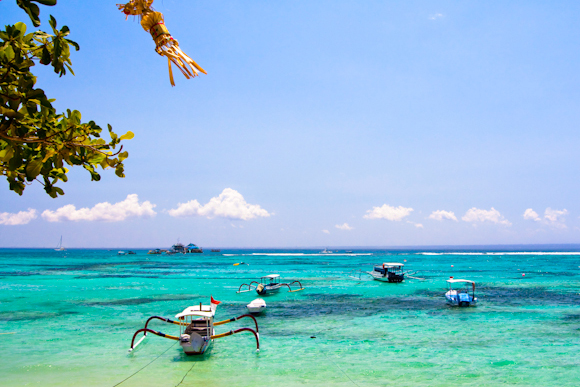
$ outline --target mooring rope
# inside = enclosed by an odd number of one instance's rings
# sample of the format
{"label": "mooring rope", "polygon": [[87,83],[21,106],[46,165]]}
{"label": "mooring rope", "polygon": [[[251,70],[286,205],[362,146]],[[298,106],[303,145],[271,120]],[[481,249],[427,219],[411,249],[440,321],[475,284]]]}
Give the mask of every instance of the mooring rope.
{"label": "mooring rope", "polygon": [[193,368],[195,364],[195,362],[194,362],[191,367],[186,373],[183,377],[182,380],[174,387],[177,387],[182,384],[182,383],[185,379],[186,377]]}
{"label": "mooring rope", "polygon": [[154,362],[168,351],[176,344],[177,344],[177,341],[176,341],[162,353],[146,365],[137,371],[120,382],[114,385],[113,387],[117,387],[118,386],[135,375],[140,372],[148,366]]}
{"label": "mooring rope", "polygon": [[[354,380],[350,378],[350,377],[345,371],[340,368],[336,362],[332,362],[351,382],[358,387],[360,387]],[[317,332],[310,337],[310,338],[315,339],[317,334],[324,331],[327,331],[335,329],[340,328],[343,326],[348,325],[346,324],[337,327],[324,329]],[[322,353],[326,358],[329,361],[331,361],[323,350]]]}
{"label": "mooring rope", "polygon": [[[351,381],[351,382],[358,387],[361,387],[352,379],[351,379],[349,375],[344,371],[340,368],[336,362],[331,362]],[[330,361],[330,360],[327,355],[326,355],[324,351],[322,351],[323,355]]]}

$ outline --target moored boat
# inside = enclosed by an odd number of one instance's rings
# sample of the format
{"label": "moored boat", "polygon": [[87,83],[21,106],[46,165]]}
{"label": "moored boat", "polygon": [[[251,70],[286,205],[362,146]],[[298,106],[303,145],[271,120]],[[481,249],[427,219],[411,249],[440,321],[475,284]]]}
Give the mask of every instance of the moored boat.
{"label": "moored boat", "polygon": [[378,265],[374,266],[374,270],[370,272],[366,272],[369,274],[376,280],[384,282],[395,283],[399,283],[404,281],[405,274],[403,271],[404,264],[400,263],[391,262],[387,263],[383,263],[382,265]]}
{"label": "moored boat", "polygon": [[455,279],[451,276],[447,281],[449,290],[445,293],[445,297],[449,305],[463,307],[476,306],[477,302],[477,298],[475,296],[475,282],[470,280],[460,279]]}
{"label": "moored boat", "polygon": [[[257,321],[253,316],[247,314],[226,320],[214,322],[214,318],[217,306],[220,302],[213,299],[212,296],[210,306],[200,304],[188,307],[174,317],[178,320],[176,321],[157,316],[153,316],[148,319],[144,328],[137,331],[133,336],[129,352],[131,352],[144,340],[148,333],[152,333],[158,336],[173,340],[179,341],[184,352],[188,355],[200,355],[206,352],[215,339],[246,331],[253,333],[256,339],[257,351],[259,351],[259,333]],[[215,334],[214,327],[235,321],[246,317],[253,319],[255,326],[255,330],[250,328],[241,328],[220,334]],[[148,324],[152,319],[157,319],[172,324],[179,325],[179,336],[170,335],[157,331],[148,328]],[[135,344],[135,340],[140,332],[144,332],[144,336]]]}
{"label": "moored boat", "polygon": [[257,298],[248,304],[247,307],[248,311],[253,314],[259,314],[266,310],[266,303],[263,299]]}
{"label": "moored boat", "polygon": [[[289,288],[289,292],[293,292],[305,290],[300,281],[294,281],[290,283],[280,283],[280,274],[271,274],[266,276],[261,277],[260,282],[253,281],[248,284],[242,284],[238,289],[237,293],[241,293],[250,291],[255,289],[258,294],[262,296],[269,295],[278,292],[283,285]],[[296,283],[301,287],[298,289],[292,290],[291,286]],[[249,287],[243,290],[241,289],[245,286]]]}

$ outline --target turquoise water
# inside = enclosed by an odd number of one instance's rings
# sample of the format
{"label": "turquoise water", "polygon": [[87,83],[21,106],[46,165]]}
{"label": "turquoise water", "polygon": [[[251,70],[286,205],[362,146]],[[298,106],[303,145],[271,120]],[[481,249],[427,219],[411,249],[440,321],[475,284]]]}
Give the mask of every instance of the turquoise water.
{"label": "turquoise water", "polygon": [[[153,256],[137,250],[137,255],[117,256],[116,251],[94,250],[5,250],[0,250],[0,386],[113,386],[134,374],[119,386],[248,386],[265,385],[304,386],[452,386],[578,386],[580,380],[580,253],[490,253],[356,251],[351,255],[321,255],[314,251],[227,251],[189,255]],[[280,273],[284,281],[301,280],[306,289],[300,292],[284,292],[266,297],[268,311],[258,318],[262,350],[256,354],[254,337],[248,332],[215,340],[210,351],[201,357],[186,357],[176,342],[150,335],[132,355],[127,353],[132,335],[152,314],[171,318],[190,304],[209,303],[210,295],[221,302],[216,312],[217,321],[245,314],[245,305],[256,297],[255,292],[236,294],[238,286],[268,273]],[[371,270],[373,263],[405,261],[408,269],[418,271],[423,280],[410,279],[398,285],[348,278],[348,273],[356,269]],[[446,279],[450,276],[475,280],[480,304],[474,308],[452,308],[445,304]],[[252,324],[248,318],[215,328],[217,333]],[[178,333],[178,326],[153,321],[152,328],[171,334]]]}

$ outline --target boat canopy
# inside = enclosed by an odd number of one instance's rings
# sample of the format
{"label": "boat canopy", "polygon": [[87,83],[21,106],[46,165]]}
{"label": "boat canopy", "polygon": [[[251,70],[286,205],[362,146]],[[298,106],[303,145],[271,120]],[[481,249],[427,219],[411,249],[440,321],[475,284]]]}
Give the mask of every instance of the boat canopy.
{"label": "boat canopy", "polygon": [[448,279],[447,282],[450,283],[468,283],[475,284],[475,282],[470,280],[460,279]]}
{"label": "boat canopy", "polygon": [[210,308],[203,308],[203,305],[200,311],[200,305],[196,305],[187,308],[180,313],[174,316],[178,319],[185,317],[186,316],[196,316],[200,317],[209,318],[213,317],[215,315],[215,311]]}
{"label": "boat canopy", "polygon": [[260,277],[263,278],[267,278],[272,279],[280,277],[280,275],[278,274],[271,274],[266,276]]}
{"label": "boat canopy", "polygon": [[401,263],[394,263],[390,262],[392,263],[383,263],[383,267],[386,268],[401,267],[405,265]]}

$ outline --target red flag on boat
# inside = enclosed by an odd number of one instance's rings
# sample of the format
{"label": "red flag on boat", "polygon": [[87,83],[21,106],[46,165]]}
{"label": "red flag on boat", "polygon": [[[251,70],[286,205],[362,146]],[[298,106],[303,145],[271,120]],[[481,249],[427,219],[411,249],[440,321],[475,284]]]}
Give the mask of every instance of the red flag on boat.
{"label": "red flag on boat", "polygon": [[217,305],[221,303],[221,302],[214,299],[213,296],[209,296],[211,297],[211,304],[213,304]]}

